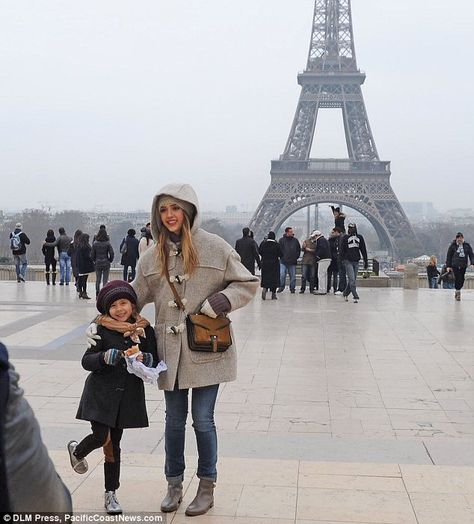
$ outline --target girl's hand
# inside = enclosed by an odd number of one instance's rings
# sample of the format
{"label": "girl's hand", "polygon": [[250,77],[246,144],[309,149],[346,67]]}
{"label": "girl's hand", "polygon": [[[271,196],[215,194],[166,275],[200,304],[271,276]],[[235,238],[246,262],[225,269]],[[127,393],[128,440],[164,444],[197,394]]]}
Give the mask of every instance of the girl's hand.
{"label": "girl's hand", "polygon": [[144,356],[143,358],[143,353],[139,353],[137,357],[136,358],[137,361],[142,362],[143,362]]}

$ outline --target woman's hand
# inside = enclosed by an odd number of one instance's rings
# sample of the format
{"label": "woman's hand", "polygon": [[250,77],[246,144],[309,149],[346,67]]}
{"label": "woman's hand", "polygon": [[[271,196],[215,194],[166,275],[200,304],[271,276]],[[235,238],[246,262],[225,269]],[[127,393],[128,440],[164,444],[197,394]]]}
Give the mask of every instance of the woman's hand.
{"label": "woman's hand", "polygon": [[206,299],[203,303],[201,307],[200,312],[211,318],[216,318],[220,315],[228,313],[231,309],[231,305],[229,301],[225,295],[219,292],[212,295]]}
{"label": "woman's hand", "polygon": [[217,315],[211,306],[208,300],[206,299],[202,305],[200,311],[203,314],[211,318],[217,318]]}
{"label": "woman's hand", "polygon": [[92,322],[88,327],[86,331],[86,337],[88,349],[92,349],[91,348],[96,346],[97,344],[96,340],[101,340],[101,336],[97,334],[97,324],[93,322]]}

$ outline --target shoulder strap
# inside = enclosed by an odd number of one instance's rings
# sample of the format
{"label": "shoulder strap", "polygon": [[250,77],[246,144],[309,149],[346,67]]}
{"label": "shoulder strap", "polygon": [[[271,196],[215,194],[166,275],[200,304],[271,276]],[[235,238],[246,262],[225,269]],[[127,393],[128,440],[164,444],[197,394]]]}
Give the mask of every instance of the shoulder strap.
{"label": "shoulder strap", "polygon": [[165,276],[174,296],[175,301],[178,306],[182,311],[186,313],[186,310],[184,305],[175,287],[173,282],[171,282],[168,268],[166,263],[164,268]]}

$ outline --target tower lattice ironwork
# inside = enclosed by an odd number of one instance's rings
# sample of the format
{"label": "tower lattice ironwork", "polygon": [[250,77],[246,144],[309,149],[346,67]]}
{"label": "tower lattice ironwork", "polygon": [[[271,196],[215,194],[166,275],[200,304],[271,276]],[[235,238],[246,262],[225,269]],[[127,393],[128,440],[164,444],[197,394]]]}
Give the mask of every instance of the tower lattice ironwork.
{"label": "tower lattice ironwork", "polygon": [[[368,119],[361,88],[367,76],[357,68],[350,0],[315,0],[311,40],[306,70],[298,75],[298,82],[302,88],[296,112],[285,149],[279,160],[271,161],[271,183],[252,219],[251,226],[258,238],[270,230],[277,230],[289,216],[300,209],[315,204],[333,202],[350,207],[365,216],[375,228],[382,247],[397,252],[404,245],[412,243],[415,236],[411,226],[390,184],[390,162],[380,160]],[[348,159],[311,159],[310,155],[319,108],[341,108],[348,153]]]}

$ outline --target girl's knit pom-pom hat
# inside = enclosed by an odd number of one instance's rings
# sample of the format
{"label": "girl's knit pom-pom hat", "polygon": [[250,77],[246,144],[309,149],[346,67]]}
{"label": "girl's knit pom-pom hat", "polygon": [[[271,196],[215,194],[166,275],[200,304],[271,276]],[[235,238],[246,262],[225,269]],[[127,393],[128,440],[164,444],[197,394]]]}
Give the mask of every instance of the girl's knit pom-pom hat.
{"label": "girl's knit pom-pom hat", "polygon": [[98,296],[96,305],[98,310],[101,314],[108,314],[111,305],[116,301],[123,298],[130,300],[132,304],[136,305],[137,301],[137,296],[135,291],[131,285],[125,281],[121,280],[112,280],[105,285],[100,291]]}

